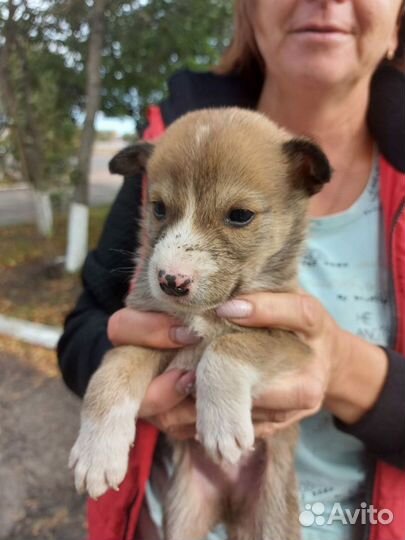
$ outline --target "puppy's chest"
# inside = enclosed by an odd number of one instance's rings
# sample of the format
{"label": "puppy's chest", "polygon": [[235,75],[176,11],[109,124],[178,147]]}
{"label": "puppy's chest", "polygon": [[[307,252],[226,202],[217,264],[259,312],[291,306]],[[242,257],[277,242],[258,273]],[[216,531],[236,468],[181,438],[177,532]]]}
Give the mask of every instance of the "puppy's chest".
{"label": "puppy's chest", "polygon": [[207,316],[195,315],[189,315],[184,321],[185,325],[202,338],[200,342],[195,345],[185,347],[177,352],[170,364],[168,368],[188,369],[195,369],[205,350],[215,339],[232,331],[229,325],[217,318]]}

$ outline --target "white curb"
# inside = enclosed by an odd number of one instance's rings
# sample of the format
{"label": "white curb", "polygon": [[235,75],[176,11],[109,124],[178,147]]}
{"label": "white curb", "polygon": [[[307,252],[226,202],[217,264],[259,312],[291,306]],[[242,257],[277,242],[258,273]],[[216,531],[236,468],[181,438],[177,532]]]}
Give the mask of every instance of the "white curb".
{"label": "white curb", "polygon": [[31,188],[28,184],[22,183],[18,183],[14,185],[2,186],[0,183],[0,192],[6,192],[23,191],[27,191]]}
{"label": "white curb", "polygon": [[28,343],[52,349],[56,347],[58,340],[62,333],[62,329],[60,328],[32,322],[5,316],[0,314],[0,334],[15,338]]}

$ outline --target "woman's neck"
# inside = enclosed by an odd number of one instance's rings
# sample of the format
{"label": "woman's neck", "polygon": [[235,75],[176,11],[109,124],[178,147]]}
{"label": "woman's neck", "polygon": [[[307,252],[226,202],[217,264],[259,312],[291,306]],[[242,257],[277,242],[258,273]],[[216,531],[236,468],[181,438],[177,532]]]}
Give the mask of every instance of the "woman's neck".
{"label": "woman's neck", "polygon": [[295,134],[309,137],[321,146],[328,157],[334,171],[331,182],[324,187],[322,191],[310,199],[310,216],[317,217],[344,211],[358,198],[366,186],[371,167],[373,152],[373,142],[367,128],[366,119],[368,100],[368,84],[353,88],[349,91],[338,93],[306,91],[302,88],[280,88],[268,77],[265,81],[258,105],[258,110],[280,125]]}

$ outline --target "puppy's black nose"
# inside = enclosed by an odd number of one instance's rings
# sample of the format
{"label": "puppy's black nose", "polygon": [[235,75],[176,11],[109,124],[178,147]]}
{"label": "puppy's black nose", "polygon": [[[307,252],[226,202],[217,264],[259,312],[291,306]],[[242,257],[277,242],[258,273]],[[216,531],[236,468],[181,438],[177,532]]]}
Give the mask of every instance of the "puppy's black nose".
{"label": "puppy's black nose", "polygon": [[189,292],[189,287],[191,283],[191,279],[186,276],[180,275],[174,276],[176,275],[164,274],[159,271],[159,283],[161,290],[167,294],[167,295],[180,297],[181,296],[186,296]]}

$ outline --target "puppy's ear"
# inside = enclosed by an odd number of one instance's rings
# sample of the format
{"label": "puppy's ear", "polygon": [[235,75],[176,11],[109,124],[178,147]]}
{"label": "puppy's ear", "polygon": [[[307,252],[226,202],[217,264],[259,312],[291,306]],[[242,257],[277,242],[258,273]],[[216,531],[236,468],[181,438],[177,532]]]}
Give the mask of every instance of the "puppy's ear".
{"label": "puppy's ear", "polygon": [[154,145],[145,141],[141,141],[132,146],[127,147],[122,150],[111,159],[109,163],[109,171],[113,174],[119,174],[125,176],[129,176],[140,173],[144,174],[146,170],[146,165],[149,158],[152,154],[154,149]]}
{"label": "puppy's ear", "polygon": [[299,189],[303,189],[309,196],[313,195],[321,190],[324,184],[330,180],[332,173],[332,169],[326,156],[319,146],[304,138],[295,138],[283,144],[283,150],[286,154],[292,167],[294,186]]}

